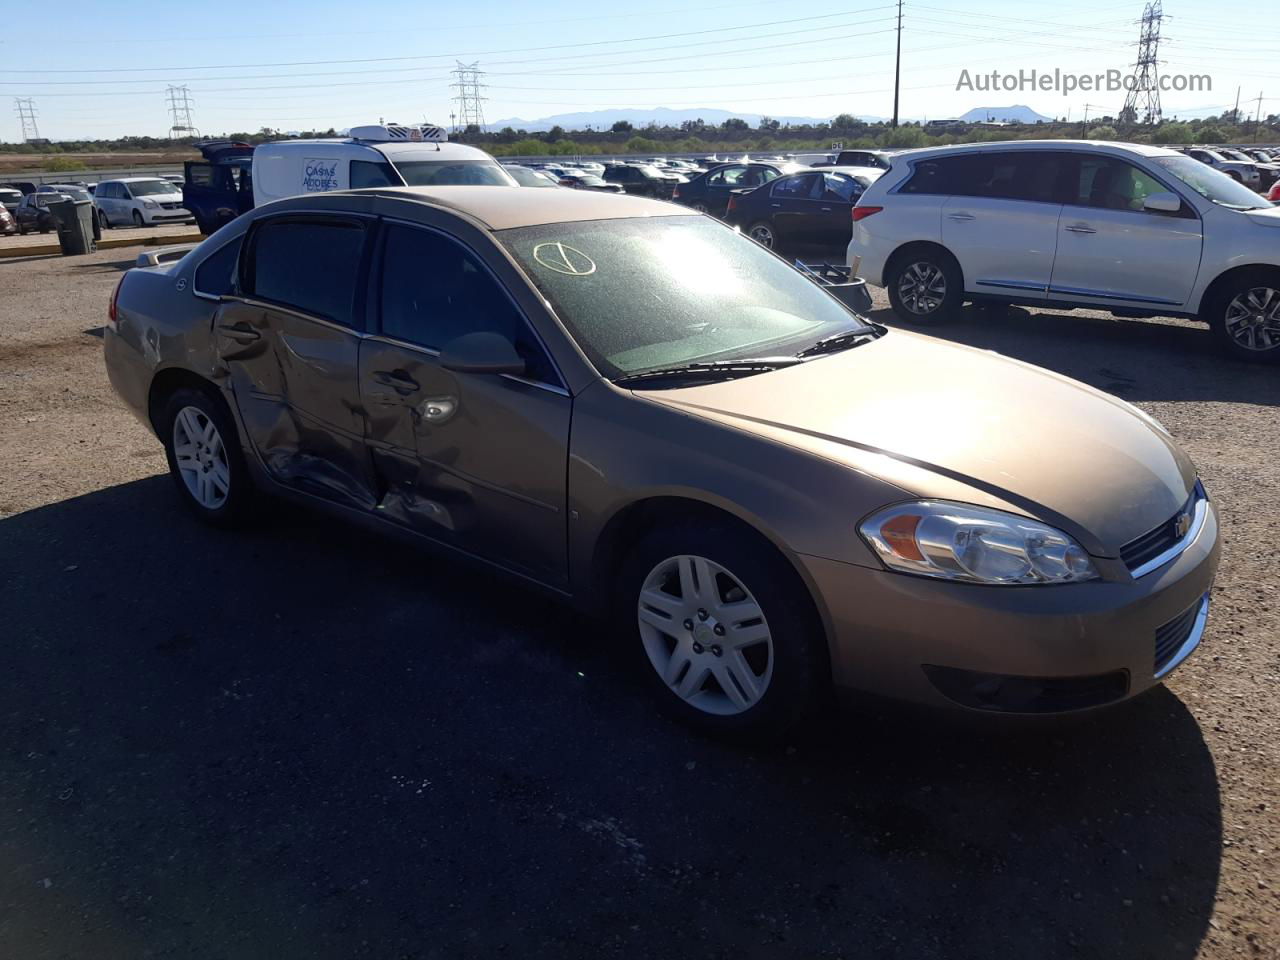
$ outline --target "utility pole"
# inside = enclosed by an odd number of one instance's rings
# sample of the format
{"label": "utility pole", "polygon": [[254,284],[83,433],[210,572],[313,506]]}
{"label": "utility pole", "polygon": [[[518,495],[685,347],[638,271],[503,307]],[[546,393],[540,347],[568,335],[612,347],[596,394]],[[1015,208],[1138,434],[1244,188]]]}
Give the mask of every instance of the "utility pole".
{"label": "utility pole", "polygon": [[1257,101],[1257,111],[1255,116],[1254,133],[1254,138],[1255,144],[1258,140],[1260,127],[1260,121],[1263,97],[1263,91],[1260,91]]}
{"label": "utility pole", "polygon": [[895,70],[894,102],[892,124],[892,128],[897,128],[899,123],[899,101],[900,79],[901,49],[902,18],[903,0],[898,0]]}
{"label": "utility pole", "polygon": [[465,133],[467,126],[474,125],[483,130],[485,126],[482,103],[487,98],[481,95],[481,89],[486,85],[480,81],[485,72],[480,70],[478,62],[468,65],[456,61],[456,67],[452,72],[456,80],[450,85],[459,92],[455,98],[458,105],[457,112],[457,123]]}
{"label": "utility pole", "polygon": [[1081,137],[1083,139],[1087,139],[1088,121],[1088,116],[1090,108],[1096,108],[1101,109],[1101,105],[1096,105],[1088,103],[1084,103],[1084,117],[1082,122]]}
{"label": "utility pole", "polygon": [[36,111],[33,100],[29,98],[15,98],[15,107],[20,120],[22,138],[25,143],[40,139],[36,118]]}
{"label": "utility pole", "polygon": [[198,129],[194,126],[192,118],[188,86],[171,86],[167,87],[167,99],[168,109],[171,116],[171,125],[168,132],[169,140],[200,135]]}
{"label": "utility pole", "polygon": [[1239,125],[1240,117],[1239,109],[1240,101],[1241,88],[1238,84],[1237,90],[1237,94],[1235,102],[1235,106],[1232,112],[1233,122]]}
{"label": "utility pole", "polygon": [[1134,83],[1128,90],[1120,116],[1121,120],[1132,123],[1157,124],[1161,121],[1161,109],[1158,76],[1158,50],[1163,13],[1161,0],[1153,0],[1147,3],[1141,20],[1140,38],[1138,42],[1139,52],[1133,68]]}

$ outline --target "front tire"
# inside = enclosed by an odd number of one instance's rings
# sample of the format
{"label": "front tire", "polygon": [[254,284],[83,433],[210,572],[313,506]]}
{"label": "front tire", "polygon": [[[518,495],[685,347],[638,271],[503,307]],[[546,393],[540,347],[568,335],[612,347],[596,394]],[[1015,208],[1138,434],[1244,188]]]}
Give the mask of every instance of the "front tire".
{"label": "front tire", "polygon": [[956,261],[945,250],[929,249],[914,253],[909,252],[895,259],[887,275],[886,288],[891,305],[899,319],[914,323],[928,323],[941,322],[954,318],[963,304],[963,279]]}
{"label": "front tire", "polygon": [[140,211],[135,209],[132,213],[132,220],[135,228],[141,228],[145,226],[145,221]]}
{"label": "front tire", "polygon": [[221,399],[210,389],[181,388],[166,400],[158,423],[171,475],[181,498],[188,508],[201,519],[216,526],[233,526],[246,518],[255,494],[234,422]]}
{"label": "front tire", "polygon": [[635,651],[637,663],[662,711],[705,733],[755,741],[775,741],[791,731],[823,702],[831,686],[825,636],[805,588],[795,572],[767,542],[737,527],[712,523],[659,528],[644,536],[630,551],[617,585],[615,615],[622,636]]}
{"label": "front tire", "polygon": [[111,226],[105,211],[100,209],[97,214],[99,223],[101,230],[105,230],[110,229]]}
{"label": "front tire", "polygon": [[709,209],[706,203],[702,201],[696,201],[689,206],[696,212],[702,214],[708,214]]}
{"label": "front tire", "polygon": [[1222,352],[1235,359],[1255,363],[1280,363],[1280,273],[1272,271],[1249,271],[1234,278],[1214,295],[1201,317],[1208,322]]}

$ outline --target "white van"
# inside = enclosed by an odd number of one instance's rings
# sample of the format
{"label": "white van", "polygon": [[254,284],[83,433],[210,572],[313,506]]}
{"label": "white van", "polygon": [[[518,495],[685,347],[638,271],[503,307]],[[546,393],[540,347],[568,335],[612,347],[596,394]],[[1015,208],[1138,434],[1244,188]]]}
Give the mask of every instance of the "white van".
{"label": "white van", "polygon": [[279,199],[308,193],[381,186],[456,185],[489,185],[512,186],[519,185],[492,156],[476,148],[447,142],[445,131],[437,126],[370,125],[352,128],[348,138],[285,141],[261,144],[254,150],[252,164],[254,206],[260,206]]}

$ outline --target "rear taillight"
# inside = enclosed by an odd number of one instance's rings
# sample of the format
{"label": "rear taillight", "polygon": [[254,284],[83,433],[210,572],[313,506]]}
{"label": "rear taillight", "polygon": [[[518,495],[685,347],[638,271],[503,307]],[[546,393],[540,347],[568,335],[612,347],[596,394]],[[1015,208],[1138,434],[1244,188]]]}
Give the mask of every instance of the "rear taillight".
{"label": "rear taillight", "polygon": [[674,188],[672,194],[673,199],[679,198],[681,194],[680,186],[677,184]]}
{"label": "rear taillight", "polygon": [[109,321],[113,324],[118,323],[118,299],[121,287],[124,279],[124,275],[122,275],[115,288],[110,299],[108,313]]}
{"label": "rear taillight", "polygon": [[852,208],[852,221],[856,223],[865,218],[881,211],[883,206],[856,206]]}
{"label": "rear taillight", "polygon": [[730,212],[736,209],[738,202],[738,197],[734,195],[730,195],[728,202],[726,212]]}

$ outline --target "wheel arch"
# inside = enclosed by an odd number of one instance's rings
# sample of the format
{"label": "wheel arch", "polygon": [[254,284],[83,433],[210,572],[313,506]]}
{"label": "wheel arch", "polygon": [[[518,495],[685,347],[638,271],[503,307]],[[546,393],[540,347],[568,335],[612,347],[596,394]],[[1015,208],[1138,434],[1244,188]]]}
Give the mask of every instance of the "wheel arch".
{"label": "wheel arch", "polygon": [[158,436],[162,436],[161,426],[158,421],[168,398],[179,389],[188,388],[199,390],[208,394],[220,404],[238,427],[238,422],[218,385],[184,367],[167,367],[157,371],[153,377],[148,391],[147,406],[147,414],[154,433]]}
{"label": "wheel arch", "polygon": [[637,499],[616,510],[604,524],[596,540],[591,560],[587,592],[592,599],[585,607],[592,613],[599,615],[606,612],[613,595],[612,586],[616,581],[629,547],[652,530],[661,526],[715,522],[732,527],[758,541],[781,560],[807,598],[816,627],[822,630],[829,661],[832,632],[830,616],[813,581],[795,555],[760,523],[729,504],[719,504],[682,493],[661,493]]}
{"label": "wheel arch", "polygon": [[964,289],[964,271],[958,259],[946,246],[939,242],[931,240],[913,240],[900,245],[886,258],[882,278],[887,286],[890,277],[901,261],[909,257],[923,254],[927,252],[948,258],[961,278],[962,290]]}
{"label": "wheel arch", "polygon": [[1197,312],[1202,321],[1212,324],[1212,318],[1206,314],[1214,305],[1225,289],[1229,288],[1238,279],[1249,274],[1266,274],[1280,284],[1280,266],[1272,264],[1246,264],[1232,267],[1218,274],[1205,288],[1200,298]]}

